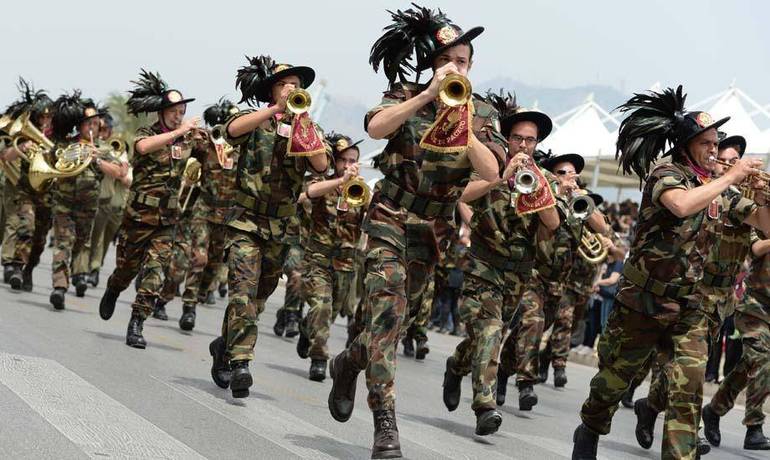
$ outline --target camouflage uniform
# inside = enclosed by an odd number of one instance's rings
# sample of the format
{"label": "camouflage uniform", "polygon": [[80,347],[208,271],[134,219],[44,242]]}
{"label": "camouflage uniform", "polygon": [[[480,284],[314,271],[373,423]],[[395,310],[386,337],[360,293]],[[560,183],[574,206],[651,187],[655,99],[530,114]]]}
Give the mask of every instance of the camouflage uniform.
{"label": "camouflage uniform", "polygon": [[[431,103],[422,107],[400,127],[388,136],[388,143],[375,162],[385,177],[376,184],[364,227],[368,235],[364,310],[361,314],[365,328],[350,345],[347,355],[355,368],[365,370],[370,410],[395,410],[396,345],[400,336],[418,314],[428,280],[438,259],[438,242],[453,230],[450,221],[457,201],[470,177],[471,163],[467,153],[439,153],[422,149],[419,145],[422,136],[436,119],[438,104]],[[474,99],[475,111],[473,130],[478,139],[503,157],[504,142],[499,134],[497,114],[493,107]],[[410,85],[395,84],[385,94],[381,104],[366,115],[366,123],[383,109],[399,104],[421,89]]]}
{"label": "camouflage uniform", "polygon": [[[40,257],[45,248],[47,236],[52,224],[50,184],[45,184],[40,191],[34,190],[29,183],[28,179],[29,173],[29,162],[22,161],[19,181],[17,185],[17,192],[14,198],[14,205],[16,209],[18,227],[16,233],[16,240],[13,263],[22,266],[27,273],[31,273],[32,269],[39,263]],[[53,164],[53,156],[51,152],[44,152],[44,158],[49,164]]]}
{"label": "camouflage uniform", "polygon": [[89,271],[89,263],[91,234],[98,205],[100,190],[100,184],[103,174],[93,160],[87,169],[76,176],[67,178],[57,178],[52,188],[54,244],[52,271],[53,288],[68,289],[71,277],[85,276]]}
{"label": "camouflage uniform", "polygon": [[495,409],[495,391],[500,349],[506,326],[514,315],[525,288],[529,284],[535,262],[535,237],[541,227],[539,217],[537,213],[519,215],[511,204],[513,192],[506,181],[498,185],[486,195],[473,203],[474,211],[471,227],[471,243],[465,273],[462,302],[458,310],[460,318],[465,324],[468,335],[455,349],[450,370],[457,375],[472,373],[473,402],[472,410]]}
{"label": "camouflage uniform", "polygon": [[[229,299],[222,326],[222,336],[226,344],[226,355],[232,361],[252,361],[254,348],[257,338],[257,322],[267,299],[277,287],[287,250],[285,238],[290,227],[296,224],[296,203],[303,188],[305,173],[313,169],[306,157],[291,157],[287,155],[287,138],[277,134],[278,123],[285,123],[273,117],[252,132],[238,138],[227,137],[227,141],[240,149],[234,200],[236,204],[228,217],[229,233],[227,238]],[[235,119],[250,112],[242,112],[230,119],[226,127]]]}
{"label": "camouflage uniform", "polygon": [[[669,353],[672,358],[670,375],[674,376],[668,383],[669,393],[662,448],[663,458],[693,458],[695,453],[707,351],[708,319],[702,308],[701,295],[694,286],[701,276],[707,248],[713,242],[700,231],[707,210],[678,219],[659,202],[662,192],[674,189],[691,189],[701,184],[690,168],[677,163],[658,165],[651,173],[644,188],[635,238],[625,265],[614,307],[599,343],[599,371],[592,380],[590,393],[582,408],[581,417],[584,424],[596,433],[607,434],[610,430],[612,417],[624,393],[655,350]],[[730,202],[729,218],[732,225],[738,225],[757,207],[751,201],[738,198]]]}
{"label": "camouflage uniform", "polygon": [[284,304],[276,313],[277,322],[285,323],[291,314],[298,322],[301,317],[305,299],[304,279],[306,274],[305,247],[308,240],[309,229],[313,226],[310,221],[310,203],[306,203],[297,207],[299,218],[292,221],[293,225],[287,233],[286,241],[287,249],[287,254],[283,269],[286,280]]}
{"label": "camouflage uniform", "polygon": [[[133,278],[139,275],[137,294],[132,307],[134,313],[145,319],[151,314],[163,284],[164,269],[170,262],[174,227],[179,219],[177,194],[181,183],[181,176],[188,158],[192,156],[202,160],[207,150],[202,141],[179,137],[174,142],[155,152],[143,154],[136,152],[132,161],[134,179],[132,185],[118,238],[116,267],[107,283],[108,290],[120,293],[127,288]],[[150,127],[140,128],[137,132],[135,144],[144,138],[164,133],[159,122]]]}
{"label": "camouflage uniform", "polygon": [[[356,245],[361,235],[361,225],[365,211],[364,207],[346,207],[339,189],[322,196],[312,199],[311,227],[306,245],[305,258],[306,269],[305,288],[305,295],[308,306],[307,314],[302,323],[303,333],[310,341],[309,357],[314,360],[329,360],[327,341],[330,334],[330,327],[338,314],[351,315],[355,283],[355,255]],[[316,182],[324,179],[316,177]]]}
{"label": "camouflage uniform", "polygon": [[[119,180],[106,176],[102,180],[98,206],[91,237],[89,270],[98,272],[101,268],[108,249],[119,229],[128,194],[128,188]],[[116,160],[121,163],[128,162],[128,156],[125,152]],[[132,177],[130,170],[128,177]]]}
{"label": "camouflage uniform", "polygon": [[[763,405],[770,392],[770,255],[753,258],[750,274],[746,280],[747,291],[743,300],[736,308],[735,317],[736,327],[740,333],[743,346],[743,353],[738,363],[722,382],[709,405],[718,416],[723,416],[732,408],[739,393],[746,387],[746,408],[743,424],[747,426],[763,425],[764,420]],[[752,233],[751,240],[752,244],[768,237],[757,231]]]}
{"label": "camouflage uniform", "polygon": [[[17,185],[12,183],[6,176],[4,179],[2,204],[3,214],[3,222],[2,254],[0,260],[3,266],[15,263],[14,258],[18,227],[19,227],[19,220],[18,211],[16,205]],[[20,260],[15,262],[21,264]]]}

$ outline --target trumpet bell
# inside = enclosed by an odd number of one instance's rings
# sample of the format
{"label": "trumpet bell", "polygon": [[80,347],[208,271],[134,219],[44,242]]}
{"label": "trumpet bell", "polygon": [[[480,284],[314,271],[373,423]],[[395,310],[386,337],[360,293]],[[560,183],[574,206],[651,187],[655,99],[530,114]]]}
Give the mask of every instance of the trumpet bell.
{"label": "trumpet bell", "polygon": [[584,220],[588,219],[595,209],[595,204],[591,198],[585,195],[577,196],[570,201],[569,207],[574,217],[580,220]]}
{"label": "trumpet bell", "polygon": [[210,132],[211,138],[213,143],[217,144],[221,144],[225,143],[225,133],[223,125],[219,124],[212,127]]}
{"label": "trumpet bell", "polygon": [[312,99],[310,93],[304,89],[298,88],[291,91],[287,97],[286,106],[288,111],[294,114],[298,115],[309,111],[312,103]]}
{"label": "trumpet bell", "polygon": [[370,189],[363,179],[359,177],[350,180],[343,186],[342,195],[346,203],[351,207],[360,207],[365,205],[370,201],[371,193]]}
{"label": "trumpet bell", "polygon": [[453,107],[465,104],[470,101],[472,94],[472,87],[470,82],[465,76],[457,74],[448,74],[441,82],[439,93],[439,98],[446,106]]}
{"label": "trumpet bell", "polygon": [[526,195],[531,193],[537,190],[539,186],[539,180],[536,174],[532,171],[528,169],[522,169],[517,172],[514,178],[514,188],[519,194]]}

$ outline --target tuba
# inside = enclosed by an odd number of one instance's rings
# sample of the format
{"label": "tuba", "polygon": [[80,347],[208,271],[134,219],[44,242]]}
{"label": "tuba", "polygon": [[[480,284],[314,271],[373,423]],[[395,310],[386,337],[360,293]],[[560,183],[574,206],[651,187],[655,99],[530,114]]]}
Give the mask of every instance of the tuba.
{"label": "tuba", "polygon": [[302,88],[298,88],[291,91],[287,96],[286,107],[288,111],[296,115],[298,115],[309,111],[312,103],[312,98],[309,92]]}
{"label": "tuba", "polygon": [[361,176],[352,178],[345,183],[342,188],[342,196],[344,200],[350,207],[357,208],[365,205],[370,201],[371,195],[371,190]]}
{"label": "tuba", "polygon": [[453,73],[445,76],[440,85],[439,94],[439,99],[446,105],[450,107],[460,106],[469,102],[472,96],[472,87],[470,81],[463,75]]}
{"label": "tuba", "polygon": [[198,185],[201,177],[201,164],[196,158],[188,158],[183,171],[181,183],[177,197],[178,201],[181,200],[186,188],[186,194],[180,210],[184,213],[189,203],[193,192]]}

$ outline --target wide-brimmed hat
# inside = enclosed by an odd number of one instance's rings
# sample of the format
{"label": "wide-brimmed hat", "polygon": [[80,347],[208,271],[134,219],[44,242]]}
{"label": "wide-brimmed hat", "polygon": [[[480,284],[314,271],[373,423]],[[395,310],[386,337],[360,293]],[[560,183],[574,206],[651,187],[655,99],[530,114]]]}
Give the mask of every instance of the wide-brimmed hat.
{"label": "wide-brimmed hat", "polygon": [[137,115],[141,113],[151,113],[158,112],[173,106],[188,103],[194,101],[194,98],[185,98],[179,90],[169,88],[165,81],[160,77],[159,73],[154,73],[141,69],[139,79],[131,82],[135,87],[129,91],[130,95],[126,103],[130,113]]}
{"label": "wide-brimmed hat", "polygon": [[530,110],[519,107],[515,112],[500,119],[501,132],[507,140],[513,127],[517,123],[526,121],[536,124],[538,131],[538,142],[544,140],[551,132],[553,127],[553,123],[549,116],[542,112],[534,110]]}
{"label": "wide-brimmed hat", "polygon": [[335,158],[341,153],[349,149],[354,148],[358,149],[358,145],[364,141],[360,140],[353,142],[351,138],[347,136],[333,132],[331,132],[325,136],[326,140],[332,148],[332,154]]}
{"label": "wide-brimmed hat", "polygon": [[734,135],[723,138],[719,142],[718,149],[722,150],[728,147],[736,147],[738,151],[739,156],[741,159],[746,150],[747,143],[746,139],[742,136],[738,135]]}
{"label": "wide-brimmed hat", "polygon": [[267,55],[252,57],[247,57],[249,64],[240,68],[237,73],[236,82],[236,87],[240,89],[242,95],[241,102],[253,103],[257,102],[271,102],[273,85],[285,77],[293,75],[299,78],[301,88],[307,88],[312,84],[315,78],[315,72],[312,68],[305,66],[295,66],[283,63],[277,63]]}
{"label": "wide-brimmed hat", "polygon": [[571,163],[574,167],[577,174],[581,173],[585,165],[585,160],[580,154],[573,153],[551,156],[543,160],[540,164],[542,167],[553,173],[553,170],[557,164],[565,162]]}

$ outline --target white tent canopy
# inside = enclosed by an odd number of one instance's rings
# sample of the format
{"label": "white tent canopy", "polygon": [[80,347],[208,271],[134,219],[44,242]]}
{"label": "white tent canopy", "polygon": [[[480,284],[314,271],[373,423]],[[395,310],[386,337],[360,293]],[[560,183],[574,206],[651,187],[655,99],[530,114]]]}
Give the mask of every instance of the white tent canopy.
{"label": "white tent canopy", "polygon": [[[770,121],[770,113],[732,83],[728,89],[694,105],[690,109],[707,110],[714,119],[718,119],[728,116],[732,118],[720,129],[730,135],[740,134],[747,139],[747,154],[763,154],[770,153],[770,130],[762,131],[755,121],[754,116],[764,117],[766,121]],[[747,105],[751,111],[747,110]]]}
{"label": "white tent canopy", "polygon": [[599,106],[593,99],[593,95],[589,95],[581,105],[553,119],[558,122],[565,119],[550,137],[541,144],[541,149],[552,150],[555,154],[572,153],[578,153],[587,158],[606,157],[614,152],[614,142],[610,142],[610,132],[605,121],[612,127],[618,127],[618,120]]}

